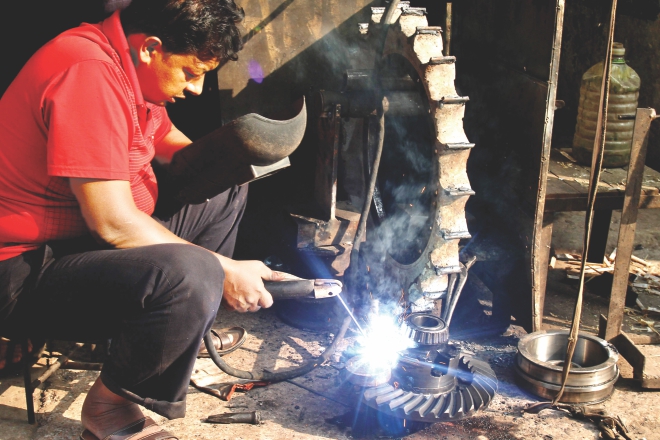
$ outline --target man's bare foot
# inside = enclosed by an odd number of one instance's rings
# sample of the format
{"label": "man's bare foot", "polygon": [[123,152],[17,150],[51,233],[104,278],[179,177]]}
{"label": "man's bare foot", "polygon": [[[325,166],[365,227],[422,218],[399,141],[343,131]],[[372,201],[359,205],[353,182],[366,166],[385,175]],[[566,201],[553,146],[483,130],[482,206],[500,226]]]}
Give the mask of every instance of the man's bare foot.
{"label": "man's bare foot", "polygon": [[103,438],[124,427],[144,417],[138,405],[113,393],[104,385],[99,377],[95,382],[89,392],[84,402],[81,414],[81,419],[83,427],[89,430],[98,438]]}
{"label": "man's bare foot", "polygon": [[[7,364],[7,358],[11,356],[11,363],[17,363],[21,361],[22,357],[22,348],[20,344],[15,344],[14,346],[13,353],[7,353],[10,345],[10,341],[8,339],[0,337],[0,370],[4,369]],[[32,344],[30,340],[28,340],[28,352],[31,352],[33,348]]]}

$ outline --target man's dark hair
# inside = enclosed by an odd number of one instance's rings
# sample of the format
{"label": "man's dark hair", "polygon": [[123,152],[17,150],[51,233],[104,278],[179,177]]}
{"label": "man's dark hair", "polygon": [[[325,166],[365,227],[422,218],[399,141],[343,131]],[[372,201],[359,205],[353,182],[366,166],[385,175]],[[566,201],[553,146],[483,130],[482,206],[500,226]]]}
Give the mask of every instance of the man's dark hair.
{"label": "man's dark hair", "polygon": [[125,34],[143,33],[161,38],[165,50],[172,53],[194,55],[204,62],[213,59],[220,61],[238,59],[237,54],[243,47],[240,32],[236,25],[244,18],[244,10],[235,4],[234,0],[133,0],[120,14],[121,21]]}

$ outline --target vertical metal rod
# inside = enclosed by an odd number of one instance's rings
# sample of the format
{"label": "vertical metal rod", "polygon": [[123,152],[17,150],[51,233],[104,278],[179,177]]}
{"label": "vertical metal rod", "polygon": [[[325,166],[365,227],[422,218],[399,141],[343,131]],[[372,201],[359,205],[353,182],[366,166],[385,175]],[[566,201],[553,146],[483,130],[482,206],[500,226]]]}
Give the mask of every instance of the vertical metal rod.
{"label": "vertical metal rod", "polygon": [[449,56],[451,53],[452,26],[452,2],[447,2],[446,7],[445,30],[444,34],[445,38],[445,46],[443,52],[445,56]]}
{"label": "vertical metal rod", "polygon": [[35,415],[33,396],[33,389],[30,370],[31,372],[30,354],[28,350],[28,342],[25,338],[21,343],[24,380],[24,387],[25,391],[28,420],[28,424],[34,424],[36,420]]}
{"label": "vertical metal rod", "polygon": [[607,112],[611,74],[612,48],[617,4],[617,0],[612,0],[612,4],[606,57],[603,70],[603,77],[601,85],[599,110],[593,150],[590,180],[588,195],[588,204],[585,221],[585,228],[578,294],[572,323],[568,338],[568,343],[562,375],[562,385],[552,402],[553,406],[560,400],[563,394],[570,370],[571,362],[577,342],[581,316],[584,288],[586,262],[590,242],[594,208],[602,166],[606,130]]}
{"label": "vertical metal rod", "polygon": [[553,128],[558,75],[560,60],[563,26],[565,4],[564,0],[556,0],[555,30],[546,101],[545,122],[543,130],[543,138],[537,191],[536,196],[536,208],[532,238],[531,263],[532,287],[532,331],[541,330],[543,315],[543,305],[545,280],[539,279],[547,274],[547,267],[541,267],[544,263],[543,255],[546,249],[539,249],[543,242],[544,236],[544,229],[543,220],[545,213],[545,200],[547,189],[547,177],[550,160],[551,139]]}

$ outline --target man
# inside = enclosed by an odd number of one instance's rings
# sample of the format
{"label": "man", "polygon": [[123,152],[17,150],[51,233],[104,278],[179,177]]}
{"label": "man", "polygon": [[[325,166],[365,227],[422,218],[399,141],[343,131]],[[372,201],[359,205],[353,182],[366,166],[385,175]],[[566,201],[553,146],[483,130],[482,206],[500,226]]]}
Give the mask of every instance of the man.
{"label": "man", "polygon": [[232,0],[133,0],[130,5],[97,25],[84,24],[58,36],[37,52],[27,63],[0,100],[0,335],[13,339],[50,328],[79,337],[112,337],[110,356],[86,398],[81,415],[84,439],[104,438],[115,432],[140,438],[176,438],[144,418],[138,404],[169,418],[184,417],[187,387],[201,339],[211,327],[221,300],[238,312],[255,311],[273,303],[262,281],[280,278],[260,262],[230,260],[247,195],[246,187],[234,187],[202,204],[185,206],[172,214],[154,213],[159,189],[150,163],[154,157],[165,162],[191,141],[171,124],[164,105],[202,91],[203,77],[225,60],[234,60],[242,45],[237,25],[244,13]]}

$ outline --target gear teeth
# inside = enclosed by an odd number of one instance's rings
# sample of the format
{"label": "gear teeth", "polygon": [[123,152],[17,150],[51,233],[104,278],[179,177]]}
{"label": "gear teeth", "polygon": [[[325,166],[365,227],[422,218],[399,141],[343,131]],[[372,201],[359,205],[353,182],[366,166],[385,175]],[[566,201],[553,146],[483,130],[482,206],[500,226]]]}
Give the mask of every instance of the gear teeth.
{"label": "gear teeth", "polygon": [[411,413],[421,402],[425,400],[427,396],[425,395],[416,395],[414,398],[409,401],[402,407],[403,411],[406,415]]}
{"label": "gear teeth", "polygon": [[412,413],[413,418],[418,419],[423,418],[432,406],[436,400],[436,396],[428,395],[422,404],[417,407]]}
{"label": "gear teeth", "polygon": [[463,405],[462,408],[464,415],[468,415],[476,409],[474,401],[470,392],[468,388],[460,388],[460,394],[462,398]]}
{"label": "gear teeth", "polygon": [[485,389],[487,394],[492,398],[495,394],[496,392],[496,388],[494,387],[486,381],[481,377],[479,377],[474,379],[474,383],[475,382],[480,385]]}
{"label": "gear teeth", "polygon": [[433,418],[439,418],[443,414],[444,414],[448,407],[450,402],[450,398],[451,394],[447,395],[440,395],[437,399],[433,407],[429,413],[435,417]]}
{"label": "gear teeth", "polygon": [[367,400],[371,400],[377,397],[391,392],[395,389],[392,385],[388,384],[384,384],[375,388],[368,389],[364,394],[364,398]]}
{"label": "gear teeth", "polygon": [[476,381],[473,381],[470,388],[477,392],[481,398],[482,402],[482,407],[487,407],[491,400],[494,395],[491,395],[486,388]]}
{"label": "gear teeth", "polygon": [[461,401],[460,393],[453,392],[449,394],[449,402],[447,410],[448,417],[451,419],[457,418],[457,415],[461,406]]}
{"label": "gear teeth", "polygon": [[389,393],[378,396],[375,400],[376,405],[380,406],[381,405],[386,403],[404,394],[404,391],[400,389],[396,389],[394,390]]}
{"label": "gear teeth", "polygon": [[476,386],[469,386],[471,387],[467,387],[467,389],[471,395],[475,410],[479,410],[483,406],[484,402]]}
{"label": "gear teeth", "polygon": [[403,405],[411,399],[415,397],[415,393],[414,393],[410,391],[390,401],[388,405],[389,405],[390,410],[394,410]]}

